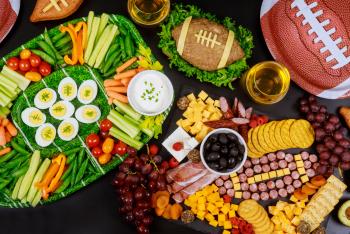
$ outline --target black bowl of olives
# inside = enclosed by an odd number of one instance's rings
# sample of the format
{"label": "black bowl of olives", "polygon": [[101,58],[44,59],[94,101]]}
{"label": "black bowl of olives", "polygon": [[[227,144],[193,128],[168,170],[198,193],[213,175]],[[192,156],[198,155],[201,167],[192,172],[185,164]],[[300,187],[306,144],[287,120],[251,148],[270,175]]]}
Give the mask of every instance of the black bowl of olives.
{"label": "black bowl of olives", "polygon": [[228,175],[237,171],[243,166],[247,158],[247,147],[245,142],[242,136],[237,132],[231,129],[225,128],[220,128],[210,132],[204,139],[201,144],[200,148],[200,152],[201,160],[207,169],[212,172],[219,175]]}

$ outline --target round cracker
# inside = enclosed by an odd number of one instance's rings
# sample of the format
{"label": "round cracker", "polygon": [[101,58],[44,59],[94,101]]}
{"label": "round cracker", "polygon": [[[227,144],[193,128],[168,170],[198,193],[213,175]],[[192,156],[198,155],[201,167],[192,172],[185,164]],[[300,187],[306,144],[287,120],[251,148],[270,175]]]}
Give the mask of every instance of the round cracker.
{"label": "round cracker", "polygon": [[277,143],[279,147],[278,149],[280,150],[285,148],[285,145],[283,139],[282,141],[281,133],[280,129],[284,122],[284,120],[280,121],[278,121],[275,126],[274,135],[275,135],[276,143]]}
{"label": "round cracker", "polygon": [[271,152],[274,150],[270,148],[268,144],[265,140],[264,135],[264,130],[266,126],[266,124],[262,124],[264,125],[259,126],[258,133],[257,131],[258,136],[258,140],[260,145],[264,150],[265,153],[270,152]]}
{"label": "round cracker", "polygon": [[313,143],[315,138],[315,134],[313,128],[309,122],[305,120],[301,119],[297,120],[291,125],[290,130],[290,136],[291,140],[296,147],[301,148],[309,148]]}
{"label": "round cracker", "polygon": [[248,140],[247,144],[248,150],[248,156],[254,158],[258,158],[260,154],[261,155],[262,155],[254,146],[252,142],[252,133],[253,129],[250,129],[248,132]]}
{"label": "round cracker", "polygon": [[271,149],[273,150],[269,152],[273,152],[277,150],[277,149],[272,142],[270,135],[271,122],[270,122],[266,124],[265,125],[265,126],[263,130],[264,139],[270,149]]}
{"label": "round cracker", "polygon": [[275,137],[275,130],[277,123],[277,121],[274,121],[270,122],[271,125],[269,129],[269,134],[271,142],[273,146],[276,150],[276,152],[279,148],[280,149],[279,145]]}
{"label": "round cracker", "polygon": [[258,131],[260,126],[253,128],[252,133],[252,141],[251,141],[255,149],[257,149],[260,154],[265,154],[265,152],[263,148],[261,146],[258,140]]}
{"label": "round cracker", "polygon": [[245,220],[253,225],[258,224],[263,221],[264,221],[266,214],[265,216],[263,208],[256,208],[257,212],[256,210],[257,214],[256,212],[253,216],[246,217]]}
{"label": "round cracker", "polygon": [[296,147],[295,146],[291,140],[290,135],[290,129],[291,125],[296,121],[293,119],[288,119],[283,122],[283,123],[280,130],[282,139],[285,144],[286,148],[285,149],[292,148]]}
{"label": "round cracker", "polygon": [[266,230],[262,230],[256,229],[254,227],[254,230],[255,234],[268,234],[273,233],[274,229],[274,224],[270,221],[268,222],[270,223],[264,226],[267,226]]}

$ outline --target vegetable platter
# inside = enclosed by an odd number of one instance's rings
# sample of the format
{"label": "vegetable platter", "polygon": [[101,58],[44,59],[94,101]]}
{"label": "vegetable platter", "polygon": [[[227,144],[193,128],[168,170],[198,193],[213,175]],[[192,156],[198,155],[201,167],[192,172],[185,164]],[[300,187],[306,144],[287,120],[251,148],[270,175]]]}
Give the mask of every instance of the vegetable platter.
{"label": "vegetable platter", "polygon": [[128,85],[132,78],[145,70],[155,70],[162,71],[162,65],[157,61],[133,24],[123,16],[103,14],[98,17],[91,11],[88,16],[70,21],[45,32],[29,41],[2,58],[0,62],[0,115],[1,119],[0,130],[0,206],[14,208],[33,206],[40,204],[48,204],[65,197],[86,186],[117,166],[129,155],[134,155],[153,137],[158,137],[162,130],[162,125],[169,111],[170,107],[160,114],[153,116],[144,116],[137,112],[128,102]]}

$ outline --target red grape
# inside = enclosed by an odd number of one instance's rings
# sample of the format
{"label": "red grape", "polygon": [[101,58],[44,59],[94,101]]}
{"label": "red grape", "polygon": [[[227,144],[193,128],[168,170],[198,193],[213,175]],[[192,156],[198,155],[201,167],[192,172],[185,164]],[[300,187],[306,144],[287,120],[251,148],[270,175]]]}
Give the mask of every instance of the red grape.
{"label": "red grape", "polygon": [[315,120],[320,123],[321,123],[325,120],[325,116],[326,117],[324,113],[317,113],[315,117]]}
{"label": "red grape", "polygon": [[143,224],[147,226],[150,226],[152,224],[153,220],[152,216],[149,215],[145,216],[142,220]]}
{"label": "red grape", "polygon": [[144,214],[143,209],[139,207],[135,207],[133,210],[133,214],[135,218],[135,219],[140,220],[143,218]]}
{"label": "red grape", "polygon": [[301,105],[299,109],[301,110],[299,111],[305,114],[308,113],[310,109],[308,105]]}
{"label": "red grape", "polygon": [[344,162],[340,163],[340,168],[344,170],[350,170],[350,162]]}
{"label": "red grape", "polygon": [[332,114],[332,116],[331,114],[328,120],[329,122],[335,124],[339,123],[339,119],[336,115]]}
{"label": "red grape", "polygon": [[136,156],[137,154],[137,150],[135,148],[128,146],[127,149],[127,154],[131,156]]}
{"label": "red grape", "polygon": [[160,164],[162,161],[162,157],[160,155],[156,155],[152,158],[153,160],[156,164]]}
{"label": "red grape", "polygon": [[144,188],[142,187],[137,187],[134,192],[134,196],[135,200],[140,200],[145,198],[145,193],[146,193]]}
{"label": "red grape", "polygon": [[308,98],[308,100],[311,104],[311,102],[315,102],[316,101],[316,97],[314,95],[310,95]]}
{"label": "red grape", "polygon": [[131,211],[127,213],[126,212],[125,218],[126,222],[131,223],[134,221],[134,216],[132,212]]}
{"label": "red grape", "polygon": [[148,175],[150,176],[148,176],[150,180],[157,180],[159,176],[159,172],[157,171],[153,171]]}
{"label": "red grape", "polygon": [[158,170],[160,175],[162,175],[166,173],[166,169],[164,168],[159,168],[159,170]]}
{"label": "red grape", "polygon": [[338,130],[339,131],[334,132],[333,136],[336,141],[338,141],[342,139],[343,139],[344,135]]}
{"label": "red grape", "polygon": [[330,139],[331,140],[325,141],[325,145],[328,149],[332,150],[336,145],[336,142],[334,140]]}
{"label": "red grape", "polygon": [[347,149],[348,147],[349,149],[350,144],[349,140],[345,139],[343,139],[339,141],[338,144],[343,147]]}
{"label": "red grape", "polygon": [[319,111],[320,108],[321,107],[316,104],[318,103],[312,103],[310,106],[311,111],[315,113]]}
{"label": "red grape", "polygon": [[124,164],[129,165],[127,166],[132,167],[134,165],[136,158],[134,157],[128,156],[130,157],[128,157],[124,160]]}
{"label": "red grape", "polygon": [[319,154],[320,159],[324,160],[328,160],[329,159],[331,155],[330,155],[329,151],[324,151]]}
{"label": "red grape", "polygon": [[143,224],[141,224],[137,226],[137,230],[138,234],[149,234],[150,232],[147,226]]}
{"label": "red grape", "polygon": [[166,171],[169,167],[169,163],[167,161],[163,161],[161,164],[161,168],[164,168]]}
{"label": "red grape", "polygon": [[318,122],[312,122],[311,124],[314,129],[315,129],[321,126],[322,125]]}
{"label": "red grape", "polygon": [[333,153],[329,159],[329,163],[333,166],[336,166],[338,164],[339,160],[338,156],[334,154]]}
{"label": "red grape", "polygon": [[329,162],[326,160],[322,159],[318,162],[322,165],[327,165],[325,166],[329,165]]}
{"label": "red grape", "polygon": [[316,128],[315,131],[315,135],[316,139],[318,139],[319,142],[321,140],[325,137],[326,133],[324,130],[325,129],[320,128]]}
{"label": "red grape", "polygon": [[320,153],[324,151],[327,151],[328,150],[326,146],[322,144],[317,144],[316,149],[317,152]]}
{"label": "red grape", "polygon": [[133,196],[132,192],[127,192],[125,193],[121,196],[121,198],[123,203],[125,204],[132,205],[133,201]]}
{"label": "red grape", "polygon": [[145,163],[149,160],[149,156],[145,154],[141,154],[140,159]]}
{"label": "red grape", "polygon": [[299,100],[299,104],[302,105],[307,105],[308,104],[308,100],[306,98],[302,98]]}
{"label": "red grape", "polygon": [[309,122],[313,122],[315,119],[315,115],[313,113],[309,112],[308,114],[307,112],[306,118]]}
{"label": "red grape", "polygon": [[123,163],[119,166],[119,171],[126,173],[130,172],[129,171],[129,166],[127,164]]}
{"label": "red grape", "polygon": [[157,185],[156,181],[149,181],[148,186],[148,187],[152,192],[156,190],[157,186]]}
{"label": "red grape", "polygon": [[348,151],[346,151],[342,153],[341,156],[341,160],[344,162],[350,162],[350,152]]}
{"label": "red grape", "polygon": [[316,170],[318,174],[324,175],[325,173],[326,175],[327,169],[328,169],[326,165],[319,165]]}
{"label": "red grape", "polygon": [[143,175],[147,175],[150,174],[153,168],[151,164],[146,164],[146,165],[142,167],[141,172]]}
{"label": "red grape", "polygon": [[323,105],[321,105],[319,111],[321,113],[326,113],[327,111],[327,107]]}
{"label": "red grape", "polygon": [[134,166],[135,170],[140,171],[141,171],[141,170],[144,165],[143,161],[139,160],[141,159],[136,159],[134,163]]}
{"label": "red grape", "polygon": [[336,155],[340,155],[344,152],[344,148],[340,146],[336,146],[333,150],[333,151]]}
{"label": "red grape", "polygon": [[328,122],[324,125],[324,129],[325,131],[330,133],[331,132],[335,130],[335,127],[333,123],[329,122]]}

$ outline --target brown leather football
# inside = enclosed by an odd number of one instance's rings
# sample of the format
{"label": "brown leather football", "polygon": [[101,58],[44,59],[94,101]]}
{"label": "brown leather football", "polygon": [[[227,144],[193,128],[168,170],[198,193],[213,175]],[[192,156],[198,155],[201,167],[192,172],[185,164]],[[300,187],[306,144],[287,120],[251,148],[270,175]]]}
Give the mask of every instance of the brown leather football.
{"label": "brown leather football", "polygon": [[30,21],[33,22],[46,21],[51,20],[62,19],[72,14],[79,8],[83,1],[84,0],[37,0],[35,7],[30,18]]}
{"label": "brown leather football", "polygon": [[[178,51],[182,58],[194,66],[207,71],[214,71],[228,66],[234,62],[244,57],[244,52],[240,46],[238,41],[234,39],[234,33],[222,25],[204,18],[196,18],[198,19],[187,18],[184,22],[173,29],[172,36],[176,42]],[[187,24],[184,28],[182,27]]]}

